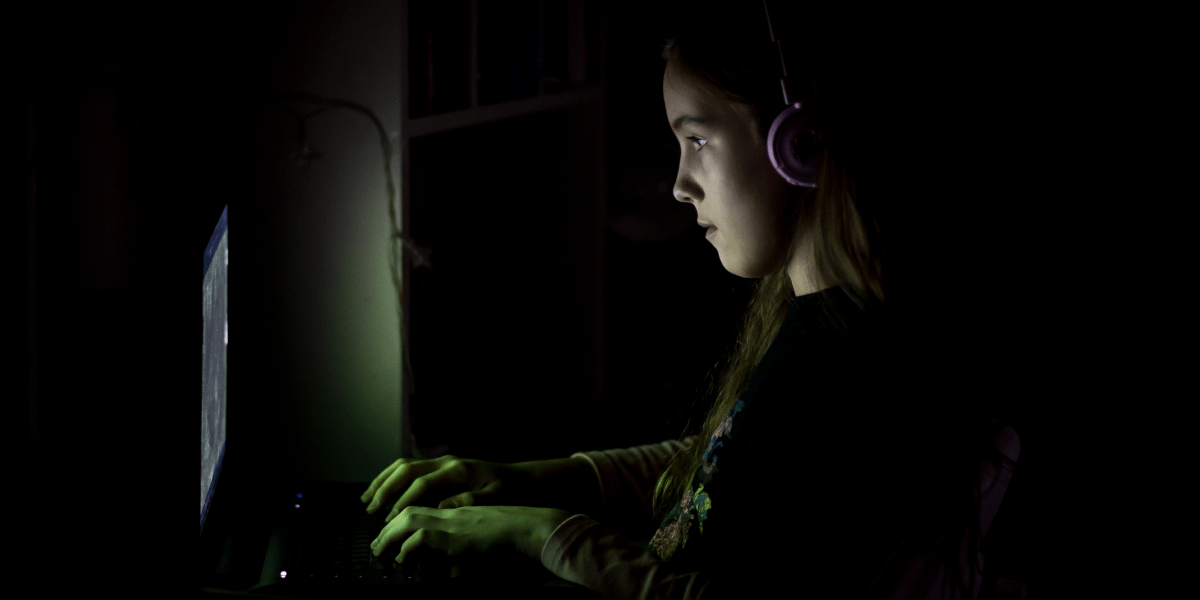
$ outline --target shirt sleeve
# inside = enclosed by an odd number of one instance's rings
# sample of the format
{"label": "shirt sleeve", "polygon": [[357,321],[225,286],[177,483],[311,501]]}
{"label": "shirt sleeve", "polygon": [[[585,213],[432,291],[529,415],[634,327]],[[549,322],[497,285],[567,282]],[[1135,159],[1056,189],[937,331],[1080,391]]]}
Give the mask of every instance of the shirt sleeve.
{"label": "shirt sleeve", "polygon": [[662,560],[647,550],[638,542],[613,530],[585,515],[579,514],[566,519],[549,537],[542,553],[542,564],[561,578],[586,587],[605,599],[638,600],[691,600],[730,597],[717,590],[722,582],[715,581],[707,574],[692,569],[684,568]]}
{"label": "shirt sleeve", "polygon": [[547,540],[541,555],[543,565],[560,577],[591,589],[604,598],[637,599],[698,599],[704,591],[714,589],[712,581],[699,572],[664,561],[646,549],[644,542],[628,534],[652,525],[651,496],[659,477],[674,454],[689,449],[699,436],[692,435],[687,438],[628,448],[574,453],[571,457],[587,460],[595,471],[602,493],[602,515],[575,515],[560,524]]}
{"label": "shirt sleeve", "polygon": [[603,512],[591,517],[618,531],[627,532],[639,531],[647,526],[652,518],[651,499],[655,484],[674,453],[689,449],[699,436],[693,435],[681,440],[669,440],[658,443],[628,448],[574,453],[571,457],[585,459],[592,465],[600,484]]}

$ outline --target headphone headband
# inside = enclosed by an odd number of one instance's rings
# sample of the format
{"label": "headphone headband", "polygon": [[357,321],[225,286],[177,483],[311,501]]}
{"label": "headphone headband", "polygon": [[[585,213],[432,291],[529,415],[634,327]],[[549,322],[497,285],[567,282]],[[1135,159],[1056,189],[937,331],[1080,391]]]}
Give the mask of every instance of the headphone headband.
{"label": "headphone headband", "polygon": [[791,185],[813,188],[817,187],[820,160],[825,140],[824,134],[821,130],[820,115],[817,109],[815,83],[810,73],[810,81],[813,85],[812,94],[803,99],[789,88],[786,62],[781,41],[776,38],[766,0],[762,1],[767,18],[768,33],[779,54],[781,71],[781,90],[785,106],[770,127],[767,139],[768,156],[775,170]]}
{"label": "headphone headband", "polygon": [[[802,102],[816,100],[818,96],[815,83],[815,79],[812,73],[808,72],[809,86],[801,86],[802,91],[798,92],[789,81],[789,75],[786,63],[783,39],[777,37],[773,27],[767,4],[767,0],[763,0],[765,14],[767,18],[768,32],[772,49],[778,53],[780,66],[781,86],[783,94],[784,104],[789,106],[797,102]],[[812,94],[805,93],[810,89]],[[789,49],[791,45],[789,41]]]}

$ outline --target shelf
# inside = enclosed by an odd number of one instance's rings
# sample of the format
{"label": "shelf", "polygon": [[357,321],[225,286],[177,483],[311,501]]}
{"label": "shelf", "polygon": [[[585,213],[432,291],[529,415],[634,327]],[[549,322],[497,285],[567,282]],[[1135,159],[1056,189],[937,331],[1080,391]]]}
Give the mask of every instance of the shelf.
{"label": "shelf", "polygon": [[603,83],[599,61],[602,7],[596,0],[448,0],[438,3],[406,2],[405,97],[402,104],[402,128],[406,139],[566,107],[599,102]]}
{"label": "shelf", "polygon": [[409,120],[406,126],[406,137],[412,138],[519,117],[536,113],[556,110],[573,106],[600,103],[603,99],[603,88],[599,84],[578,89],[461,110]]}

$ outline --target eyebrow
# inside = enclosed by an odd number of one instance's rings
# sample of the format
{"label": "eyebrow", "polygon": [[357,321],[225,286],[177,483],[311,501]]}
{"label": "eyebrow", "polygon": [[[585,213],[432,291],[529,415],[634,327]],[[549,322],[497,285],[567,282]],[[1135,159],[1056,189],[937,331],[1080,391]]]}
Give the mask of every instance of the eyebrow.
{"label": "eyebrow", "polygon": [[703,126],[708,125],[712,125],[718,121],[714,118],[704,118],[685,114],[676,118],[672,124],[672,130],[679,131],[684,125],[699,125]]}

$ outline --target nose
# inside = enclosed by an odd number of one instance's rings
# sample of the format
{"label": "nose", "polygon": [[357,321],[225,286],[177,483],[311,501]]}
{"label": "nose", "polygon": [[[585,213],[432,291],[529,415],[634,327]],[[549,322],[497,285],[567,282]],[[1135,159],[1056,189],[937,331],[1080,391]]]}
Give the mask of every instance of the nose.
{"label": "nose", "polygon": [[676,176],[673,185],[672,194],[677,201],[687,203],[695,203],[695,196],[700,194],[697,182],[693,177],[689,176],[690,170],[687,164],[687,155],[681,154],[679,166],[677,168]]}
{"label": "nose", "polygon": [[692,196],[684,191],[683,178],[677,176],[672,190],[672,194],[677,201],[685,203],[692,203],[693,199]]}

